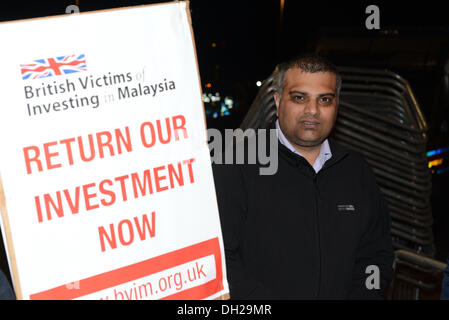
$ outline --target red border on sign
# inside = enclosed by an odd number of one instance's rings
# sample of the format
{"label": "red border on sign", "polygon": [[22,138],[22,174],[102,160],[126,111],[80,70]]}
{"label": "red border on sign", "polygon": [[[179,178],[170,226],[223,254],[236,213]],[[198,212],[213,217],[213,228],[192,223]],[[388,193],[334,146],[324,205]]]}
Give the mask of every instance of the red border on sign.
{"label": "red border on sign", "polygon": [[54,288],[30,295],[30,299],[35,300],[70,300],[103,290],[159,272],[213,254],[216,268],[216,278],[198,286],[184,290],[163,298],[164,299],[203,299],[223,290],[223,281],[222,264],[218,237],[209,240],[137,263],[83,279],[79,281],[79,289],[71,288],[67,285],[62,285]]}

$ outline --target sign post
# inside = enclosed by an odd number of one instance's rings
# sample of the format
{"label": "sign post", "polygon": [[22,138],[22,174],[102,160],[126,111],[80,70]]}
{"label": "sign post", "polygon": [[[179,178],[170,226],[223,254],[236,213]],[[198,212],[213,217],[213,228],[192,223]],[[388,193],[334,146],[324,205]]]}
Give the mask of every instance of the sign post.
{"label": "sign post", "polygon": [[223,245],[208,147],[198,68],[189,12],[188,2],[169,3],[13,22],[0,24],[0,37],[5,46],[1,53],[0,100],[0,199],[3,227],[16,296],[21,299],[214,299],[228,295]]}

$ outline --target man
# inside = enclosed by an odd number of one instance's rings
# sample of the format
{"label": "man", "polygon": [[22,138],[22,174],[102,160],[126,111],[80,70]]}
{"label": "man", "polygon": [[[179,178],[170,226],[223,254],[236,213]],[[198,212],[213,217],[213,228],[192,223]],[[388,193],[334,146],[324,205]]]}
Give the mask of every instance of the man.
{"label": "man", "polygon": [[277,119],[271,128],[276,128],[279,140],[278,153],[278,171],[273,175],[259,175],[259,165],[214,165],[214,175],[223,234],[231,299],[383,299],[392,276],[393,252],[390,231],[390,220],[386,202],[382,196],[376,183],[374,174],[360,154],[344,148],[328,137],[336,120],[339,90],[341,81],[335,66],[323,58],[315,55],[305,55],[280,65],[275,83],[277,88],[274,97],[277,110]]}

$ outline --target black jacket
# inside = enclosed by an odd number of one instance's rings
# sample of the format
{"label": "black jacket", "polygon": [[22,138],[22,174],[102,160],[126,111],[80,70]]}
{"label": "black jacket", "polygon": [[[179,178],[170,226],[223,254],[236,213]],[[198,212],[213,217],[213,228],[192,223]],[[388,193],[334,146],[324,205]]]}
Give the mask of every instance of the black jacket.
{"label": "black jacket", "polygon": [[[224,242],[227,270],[231,299],[368,299],[383,298],[393,274],[393,253],[390,229],[390,220],[387,204],[380,192],[371,169],[360,154],[348,150],[329,138],[332,156],[317,174],[305,159],[293,153],[280,143],[278,147],[278,169],[275,175],[259,175],[259,165],[214,165],[213,169]],[[368,265],[376,265],[380,271],[380,289],[367,289],[365,282],[372,273],[366,273]]]}

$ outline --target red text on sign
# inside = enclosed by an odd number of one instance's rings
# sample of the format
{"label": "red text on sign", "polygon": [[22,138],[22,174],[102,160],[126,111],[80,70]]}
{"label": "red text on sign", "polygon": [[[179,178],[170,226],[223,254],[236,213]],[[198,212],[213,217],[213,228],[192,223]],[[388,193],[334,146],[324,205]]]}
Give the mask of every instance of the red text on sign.
{"label": "red text on sign", "polygon": [[[23,148],[23,152],[26,170],[27,174],[59,168],[65,165],[72,165],[83,162],[88,162],[98,159],[102,159],[106,157],[112,157],[127,152],[132,152],[133,148],[131,134],[128,126],[122,129],[118,128],[109,131],[102,131],[84,136],[73,137],[44,143],[42,146],[32,145]],[[153,122],[145,122],[140,125],[140,141],[145,148],[153,147],[156,143],[167,144],[173,141],[178,141],[182,138],[187,139],[186,120],[183,115],[177,115],[172,117],[168,117],[163,120],[159,119]]]}
{"label": "red text on sign", "polygon": [[121,246],[127,246],[133,243],[136,238],[136,234],[141,241],[147,240],[147,232],[148,234],[148,238],[153,238],[155,235],[155,214],[154,210],[151,214],[151,223],[150,223],[146,214],[143,214],[140,222],[138,217],[134,217],[133,220],[125,219],[121,221],[116,225],[112,223],[108,227],[100,226],[98,229],[100,241],[101,249],[102,252],[106,251],[106,244],[108,244],[110,249],[114,249],[117,248],[117,237]]}
{"label": "red text on sign", "polygon": [[34,197],[38,222],[43,222],[45,218],[50,221],[53,217],[63,218],[67,212],[72,214],[78,214],[81,210],[86,212],[92,210],[100,208],[102,206],[111,206],[117,201],[128,201],[130,197],[137,198],[184,186],[187,183],[191,184],[195,183],[193,164],[196,159],[192,158],[175,163],[171,163],[142,171],[120,176],[110,179],[105,179],[97,183],[93,182],[81,186],[77,186],[71,190],[67,189],[56,191],[55,194],[46,193]]}

